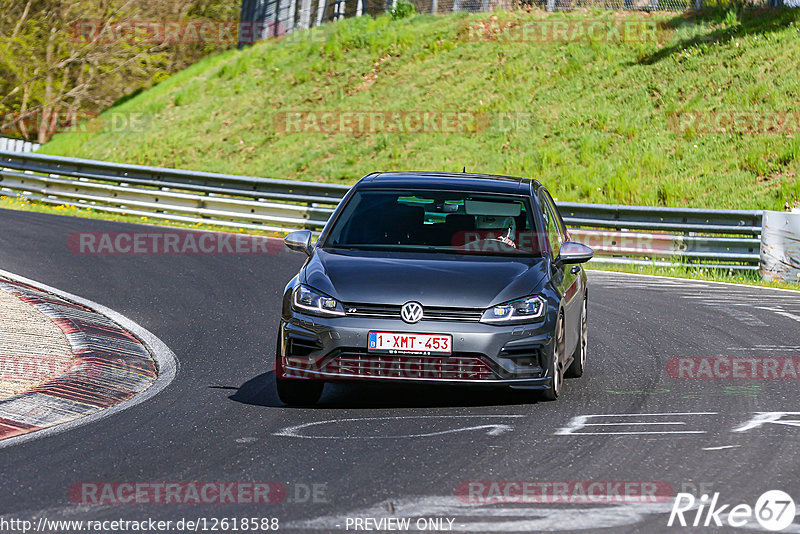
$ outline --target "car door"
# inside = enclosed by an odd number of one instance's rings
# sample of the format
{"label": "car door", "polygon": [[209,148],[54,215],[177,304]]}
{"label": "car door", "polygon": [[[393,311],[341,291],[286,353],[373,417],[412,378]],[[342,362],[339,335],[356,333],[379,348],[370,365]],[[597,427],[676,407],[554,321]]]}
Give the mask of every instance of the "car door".
{"label": "car door", "polygon": [[565,350],[567,354],[572,354],[578,342],[578,330],[577,326],[581,310],[580,305],[580,267],[571,265],[555,265],[555,261],[558,256],[562,244],[567,241],[567,233],[556,207],[548,192],[543,187],[540,192],[540,204],[546,224],[546,234],[550,247],[551,259],[553,263],[554,272],[553,281],[562,297],[565,321]]}

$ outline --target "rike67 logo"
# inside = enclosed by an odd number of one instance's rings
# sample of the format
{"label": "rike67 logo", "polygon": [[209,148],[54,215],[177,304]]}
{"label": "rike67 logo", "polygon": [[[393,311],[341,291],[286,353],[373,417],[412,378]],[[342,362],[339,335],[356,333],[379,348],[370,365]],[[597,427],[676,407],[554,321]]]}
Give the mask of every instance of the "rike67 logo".
{"label": "rike67 logo", "polygon": [[706,494],[697,499],[691,493],[678,493],[675,498],[669,518],[667,526],[700,527],[717,527],[728,526],[736,528],[747,526],[754,527],[754,520],[763,528],[770,531],[782,531],[793,523],[796,511],[796,506],[791,496],[781,490],[771,490],[762,494],[756,501],[755,506],[744,503],[733,505],[719,503],[720,494],[716,492],[710,497]]}

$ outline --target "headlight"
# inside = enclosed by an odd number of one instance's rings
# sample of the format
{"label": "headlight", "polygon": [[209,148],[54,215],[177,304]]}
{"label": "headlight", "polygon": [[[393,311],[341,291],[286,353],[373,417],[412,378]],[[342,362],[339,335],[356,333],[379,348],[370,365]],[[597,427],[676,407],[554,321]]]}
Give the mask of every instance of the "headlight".
{"label": "headlight", "polygon": [[487,309],[483,314],[481,321],[486,323],[507,322],[527,322],[542,317],[546,310],[546,302],[540,296],[531,296],[512,301]]}
{"label": "headlight", "polygon": [[293,290],[292,303],[294,310],[313,315],[324,316],[341,316],[345,315],[343,307],[337,300],[322,293],[303,285],[299,285]]}

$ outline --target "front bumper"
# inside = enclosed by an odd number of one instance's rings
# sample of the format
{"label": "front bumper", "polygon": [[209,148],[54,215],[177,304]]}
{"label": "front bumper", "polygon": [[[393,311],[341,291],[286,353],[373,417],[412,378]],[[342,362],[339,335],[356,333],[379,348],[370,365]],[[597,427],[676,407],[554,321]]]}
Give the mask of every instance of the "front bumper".
{"label": "front bumper", "polygon": [[[349,316],[325,318],[302,314],[292,309],[289,316],[282,318],[279,333],[277,374],[280,378],[334,381],[350,381],[355,380],[481,386],[506,386],[529,389],[549,388],[550,377],[546,372],[553,356],[551,318],[546,315],[536,323],[503,326],[463,321],[440,321],[424,320],[412,325],[396,319],[355,317]],[[369,352],[366,347],[369,331],[408,333],[452,334],[452,355]]]}

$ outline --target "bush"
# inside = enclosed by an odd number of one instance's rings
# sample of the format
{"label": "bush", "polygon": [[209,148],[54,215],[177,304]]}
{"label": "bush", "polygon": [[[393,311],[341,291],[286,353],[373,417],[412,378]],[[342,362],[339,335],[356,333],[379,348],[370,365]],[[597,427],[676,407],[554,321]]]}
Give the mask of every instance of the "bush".
{"label": "bush", "polygon": [[392,19],[397,20],[409,17],[415,14],[417,10],[415,4],[407,0],[398,0],[398,1],[395,7],[390,13]]}

